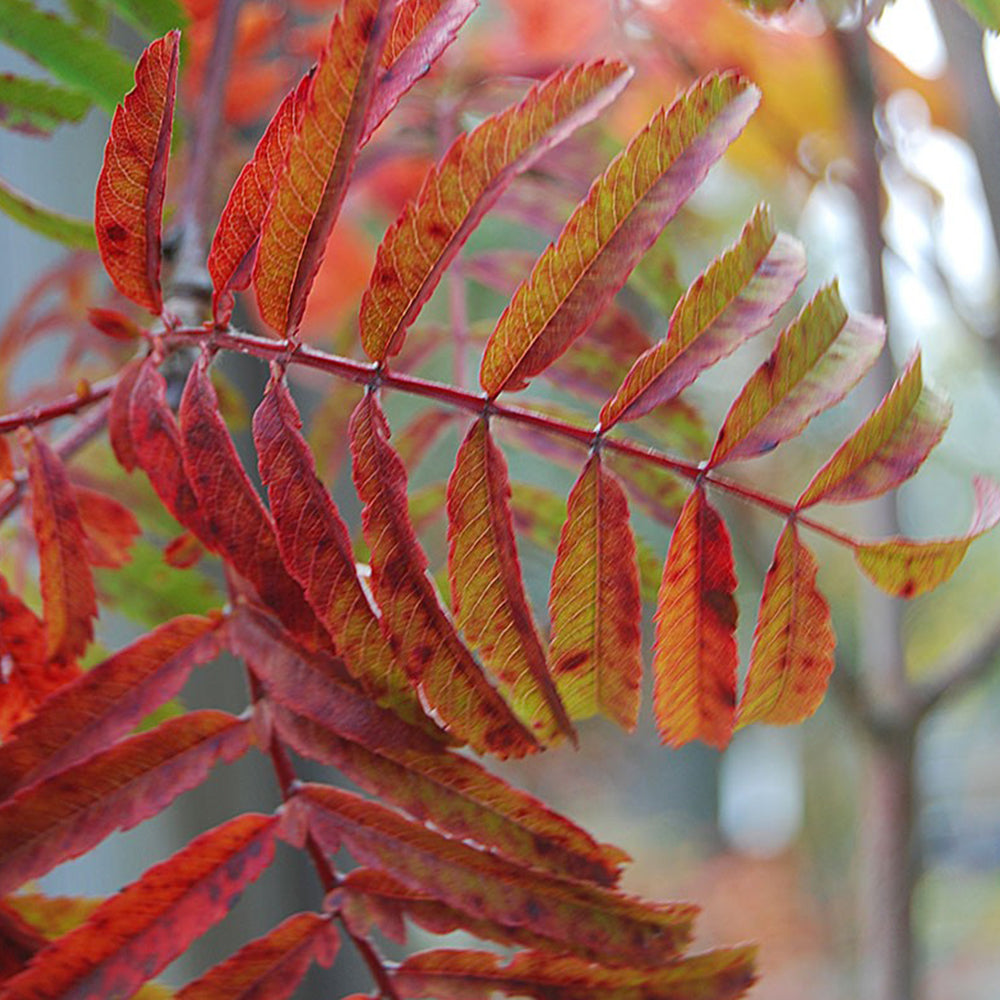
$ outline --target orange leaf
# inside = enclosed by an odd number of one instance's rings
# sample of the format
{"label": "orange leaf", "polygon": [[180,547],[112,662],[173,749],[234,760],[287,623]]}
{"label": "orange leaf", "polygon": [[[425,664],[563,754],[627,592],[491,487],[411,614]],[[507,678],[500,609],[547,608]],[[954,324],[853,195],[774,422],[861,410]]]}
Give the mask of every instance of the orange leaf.
{"label": "orange leaf", "polygon": [[233,761],[249,748],[250,722],[221,712],[202,710],[171,719],[153,730],[129,738],[23,790],[0,807],[0,893],[6,893],[44,874],[60,862],[85,854],[115,830],[127,830],[158,813],[183,792],[202,783],[216,760]]}
{"label": "orange leaf", "polygon": [[387,871],[409,887],[429,894],[475,920],[491,920],[506,926],[522,927],[553,942],[557,949],[597,961],[602,960],[652,967],[675,955],[687,943],[697,907],[680,903],[650,904],[605,888],[532,870],[437,833],[422,824],[412,822],[378,804],[328,786],[304,784],[288,806],[294,815],[303,815],[312,835],[331,854],[342,844],[357,860]]}
{"label": "orange leaf", "polygon": [[266,486],[281,553],[290,572],[301,585],[312,608],[333,637],[339,654],[352,674],[380,704],[389,705],[411,720],[425,718],[416,690],[382,633],[380,623],[359,579],[348,533],[331,497],[316,475],[314,457],[298,431],[301,421],[293,400],[284,383],[273,378],[253,419],[253,431],[262,481]]}
{"label": "orange leaf", "polygon": [[812,715],[822,702],[834,664],[835,641],[828,604],[815,585],[817,563],[809,549],[800,541],[794,521],[789,521],[783,530],[765,579],[745,689],[738,710],[738,721],[741,726],[756,722],[778,725],[797,724]]}
{"label": "orange leaf", "polygon": [[524,590],[510,510],[510,488],[505,459],[493,441],[486,419],[475,420],[460,448],[447,490],[448,530],[448,568],[454,616],[465,636],[498,680],[519,716],[527,720],[536,738],[548,744],[563,735],[576,736],[548,670],[545,652],[535,627]]}
{"label": "orange leaf", "polygon": [[253,271],[253,281],[261,314],[267,324],[286,338],[295,336],[315,274],[323,258],[326,241],[339,211],[354,162],[393,7],[391,0],[346,0],[342,13],[333,22],[327,42],[310,85],[301,120],[288,148],[287,162],[278,179],[261,226],[260,241]]}
{"label": "orange leaf", "polygon": [[9,441],[6,436],[0,436],[0,481],[8,481],[14,476],[14,465]]}
{"label": "orange leaf", "polygon": [[943,435],[951,415],[951,405],[924,385],[922,379],[920,355],[917,351],[878,407],[815,475],[796,505],[799,510],[818,502],[852,502],[876,496],[900,484],[914,474]]}
{"label": "orange leaf", "polygon": [[118,501],[104,493],[74,484],[73,489],[86,539],[88,557],[92,565],[116,568],[124,565],[130,560],[130,549],[141,528],[131,511]]}
{"label": "orange leaf", "polygon": [[800,432],[813,417],[839,402],[875,363],[885,340],[884,322],[869,316],[850,317],[842,302],[836,283],[821,289],[782,333],[769,358],[756,370],[732,405],[719,432],[709,463],[712,468],[726,461],[749,458],[767,452]]}
{"label": "orange leaf", "polygon": [[617,881],[622,856],[616,849],[599,844],[583,830],[544,805],[540,800],[511,786],[470,759],[436,744],[405,744],[395,732],[350,727],[335,717],[301,716],[275,704],[270,711],[277,732],[296,753],[333,766],[363,790],[448,834],[486,846],[520,863],[568,877],[609,885]]}
{"label": "orange leaf", "polygon": [[374,394],[367,394],[352,415],[350,431],[355,486],[364,506],[362,517],[364,534],[371,551],[373,589],[388,640],[412,676],[420,680],[427,702],[436,709],[450,731],[479,750],[493,752],[503,757],[520,756],[538,749],[537,743],[490,684],[449,621],[427,572],[427,560],[413,530],[408,514],[407,479],[404,467],[389,442],[388,425]]}
{"label": "orange leaf", "polygon": [[658,598],[654,654],[654,711],[662,740],[676,747],[698,738],[720,749],[728,743],[734,725],[735,689],[738,658],[735,636],[738,611],[733,595],[736,587],[731,541],[723,521],[707,501],[703,488],[697,487],[683,507],[670,544]]}
{"label": "orange leaf", "polygon": [[233,306],[232,291],[244,288],[249,284],[251,255],[257,245],[261,226],[276,182],[283,172],[289,147],[300,122],[312,76],[312,69],[282,101],[258,143],[250,160],[237,177],[223,211],[212,241],[207,264],[213,283],[213,315],[217,324],[223,325],[228,322]]}
{"label": "orange leaf", "polygon": [[180,32],[175,30],[149,45],[138,62],[135,76],[136,84],[115,111],[96,191],[95,225],[102,261],[115,286],[125,296],[157,315],[163,310],[160,285],[161,221],[172,125],[178,63]]}
{"label": "orange leaf", "polygon": [[7,738],[13,728],[35,716],[35,708],[53,693],[74,679],[80,671],[74,662],[49,661],[46,652],[46,634],[43,622],[9,590],[5,579],[0,575],[0,742],[0,762],[11,745]]}
{"label": "orange leaf", "polygon": [[371,359],[379,362],[399,352],[405,334],[467,238],[514,178],[600,111],[621,91],[631,74],[622,63],[596,62],[558,73],[532,89],[521,103],[490,117],[471,132],[460,136],[435,168],[427,175],[416,202],[408,203],[379,246],[373,275],[362,301],[360,320],[363,347]]}
{"label": "orange leaf", "polygon": [[741,131],[758,103],[760,93],[741,76],[729,73],[705,78],[676,100],[669,110],[661,109],[593,185],[586,199],[575,210],[555,245],[550,245],[538,260],[530,277],[519,287],[489,339],[480,370],[480,383],[491,399],[503,391],[515,391],[526,386],[530,378],[544,370],[590,325],[690,194]]}
{"label": "orange leaf", "polygon": [[138,880],[101,904],[85,924],[42,949],[23,972],[4,983],[4,1000],[56,1000],[70,996],[83,1000],[106,1000],[111,996],[126,997],[184,951],[190,943],[225,916],[242,890],[266,868],[272,858],[278,818],[247,813],[200,836],[168,860],[150,869]]}
{"label": "orange leaf", "polygon": [[862,570],[879,588],[897,597],[911,598],[932,590],[950,578],[961,562],[970,544],[976,539],[1000,523],[1000,485],[986,477],[977,477],[974,482],[975,494],[975,511],[969,531],[962,537],[920,542],[902,538],[896,538],[876,543],[856,542],[854,546],[855,559]]}
{"label": "orange leaf", "polygon": [[674,397],[698,377],[699,373],[725,357],[746,340],[765,329],[794,292],[806,271],[804,247],[792,237],[775,233],[769,210],[760,207],[745,227],[738,241],[693,282],[673,310],[666,337],[636,360],[614,398],[604,405],[600,417],[602,430],[609,430],[618,420],[635,420]]}
{"label": "orange leaf", "polygon": [[136,323],[124,314],[114,309],[95,307],[87,307],[87,319],[93,327],[111,339],[127,342],[132,342],[141,337],[142,331]]}
{"label": "orange leaf", "polygon": [[[218,651],[213,633],[219,623],[207,618],[184,616],[169,621],[89,670],[51,696],[43,713],[18,726],[11,739],[0,746],[0,796],[9,795],[13,789],[34,782],[93,754],[128,732],[148,714],[180,691],[192,667],[212,659]],[[16,619],[9,611],[0,624],[0,632]]]}
{"label": "orange leaf", "polygon": [[738,1000],[757,979],[754,971],[755,947],[749,946],[735,949],[723,949],[667,962],[655,970],[628,968],[603,968],[576,958],[535,951],[516,953],[506,965],[496,953],[451,949],[437,949],[408,956],[392,978],[401,1000],[428,998],[436,1000],[468,1000],[472,997],[491,997],[498,993],[541,1000]]}
{"label": "orange leaf", "polygon": [[332,965],[339,947],[339,937],[330,916],[303,912],[288,918],[263,937],[248,943],[235,954],[177,992],[174,1000],[233,1000],[237,998],[268,1000],[283,1000],[292,995],[314,960],[326,968]]}
{"label": "orange leaf", "polygon": [[41,573],[41,586],[47,642],[47,658],[55,660],[73,660],[83,652],[93,636],[92,618],[98,613],[93,579],[87,563],[86,539],[74,493],[61,459],[43,440],[29,431],[22,438],[28,456],[33,528],[38,542]]}
{"label": "orange leaf", "polygon": [[553,676],[571,718],[585,718],[602,711],[627,729],[634,730],[638,716],[642,670],[641,649],[641,605],[635,546],[626,498],[616,478],[602,467],[599,453],[591,457],[569,496],[567,520],[563,526],[553,573],[549,599],[552,636],[550,655]]}

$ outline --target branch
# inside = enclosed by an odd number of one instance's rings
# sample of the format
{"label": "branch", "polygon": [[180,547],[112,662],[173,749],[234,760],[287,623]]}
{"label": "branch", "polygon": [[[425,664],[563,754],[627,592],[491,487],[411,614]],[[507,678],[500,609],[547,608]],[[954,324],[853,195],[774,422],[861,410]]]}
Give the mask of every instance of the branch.
{"label": "branch", "polygon": [[67,415],[71,415],[104,399],[110,395],[118,381],[118,376],[113,376],[92,385],[88,385],[85,392],[78,392],[47,404],[41,404],[29,407],[0,416],[0,434],[5,434],[25,426],[37,426]]}
{"label": "branch", "polygon": [[914,711],[918,720],[933,712],[944,700],[950,700],[988,675],[997,665],[1000,652],[1000,615],[982,635],[976,644],[937,667],[938,677],[918,686],[915,693]]}
{"label": "branch", "polygon": [[691,481],[700,481],[784,518],[795,516],[797,523],[848,547],[856,545],[852,537],[797,511],[793,504],[713,472],[707,472],[700,464],[673,457],[643,444],[625,439],[606,438],[593,430],[523,407],[492,401],[485,395],[411,375],[389,371],[374,364],[332,355],[301,344],[291,345],[286,341],[256,336],[232,329],[213,331],[195,327],[174,329],[163,341],[168,349],[189,343],[196,338],[205,342],[213,349],[228,349],[264,359],[314,368],[365,386],[389,388],[419,396],[478,415],[488,415],[534,428],[575,442],[589,448],[597,446],[631,456],[641,461],[660,466]]}

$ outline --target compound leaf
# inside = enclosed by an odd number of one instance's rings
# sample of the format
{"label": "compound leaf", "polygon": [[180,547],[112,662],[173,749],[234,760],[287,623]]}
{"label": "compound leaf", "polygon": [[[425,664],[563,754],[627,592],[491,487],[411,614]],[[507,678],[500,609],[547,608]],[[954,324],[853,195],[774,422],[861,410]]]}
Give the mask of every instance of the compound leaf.
{"label": "compound leaf", "polygon": [[550,245],[537,262],[530,277],[519,287],[490,337],[481,365],[480,382],[489,397],[523,388],[533,376],[544,370],[582,333],[623,284],[639,259],[743,128],[759,101],[759,92],[741,76],[730,73],[708,77],[695,84],[667,110],[661,109],[594,183],[585,201],[575,210],[555,245]]}
{"label": "compound leaf", "polygon": [[470,133],[461,135],[425,179],[417,200],[408,203],[379,246],[372,277],[361,303],[360,322],[363,347],[375,362],[399,353],[404,335],[466,239],[513,179],[607,105],[623,87],[631,74],[622,63],[596,62],[558,73],[533,89],[521,103],[492,116]]}

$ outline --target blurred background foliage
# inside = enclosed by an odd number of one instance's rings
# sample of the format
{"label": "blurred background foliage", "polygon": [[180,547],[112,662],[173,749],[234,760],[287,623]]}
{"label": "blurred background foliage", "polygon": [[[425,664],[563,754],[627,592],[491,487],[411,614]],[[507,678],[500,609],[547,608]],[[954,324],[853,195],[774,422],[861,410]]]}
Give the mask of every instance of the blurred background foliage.
{"label": "blurred background foliage", "polygon": [[[749,128],[652,250],[609,313],[529,395],[533,404],[591,424],[635,354],[664,332],[669,311],[686,284],[735,237],[756,203],[769,201],[781,226],[806,244],[811,268],[798,302],[836,275],[848,306],[866,311],[881,301],[867,260],[881,260],[894,366],[922,344],[925,376],[954,400],[956,415],[943,445],[898,497],[898,523],[915,538],[957,533],[967,524],[973,474],[1000,476],[1000,155],[1000,122],[990,74],[1000,73],[999,44],[952,1],[737,3],[728,0],[485,0],[454,46],[398,110],[364,155],[310,303],[303,334],[318,347],[360,357],[355,318],[380,235],[457,132],[523,95],[529,81],[585,57],[625,56],[637,76],[613,109],[515,184],[469,243],[407,342],[399,367],[473,386],[480,346],[515,285],[626,137],[697,74],[736,65],[760,85],[764,100]],[[849,682],[865,669],[864,610],[872,598],[846,553],[815,538],[823,588],[833,603],[841,684],[811,721],[796,730],[745,729],[723,755],[699,746],[673,752],[658,745],[646,702],[638,734],[628,737],[600,720],[583,725],[581,745],[504,768],[510,777],[634,855],[625,886],[651,897],[690,897],[704,904],[701,944],[760,941],[763,981],[754,994],[774,1000],[890,997],[865,985],[866,946],[856,904],[866,876],[858,855],[865,824],[866,738]],[[214,36],[215,1],[67,0],[66,4],[0,0],[0,207],[18,222],[0,216],[0,407],[5,412],[68,392],[117,368],[135,347],[95,333],[85,311],[95,303],[122,309],[88,250],[92,194],[110,109],[130,82],[129,66],[145,41],[176,23],[186,26],[177,145],[182,151]],[[1000,985],[1000,670],[991,669],[1000,639],[1000,537],[974,545],[961,571],[940,590],[905,606],[896,636],[913,682],[931,682],[968,650],[981,655],[980,681],[929,717],[917,736],[914,912],[919,994],[927,1000],[994,1000]],[[101,642],[111,649],[165,616],[222,603],[218,568],[206,559],[194,575],[177,568],[200,557],[138,477],[123,477],[98,435],[74,466],[80,480],[109,489],[136,512],[145,532],[126,569],[102,572]],[[218,207],[276,104],[321,46],[336,0],[247,0],[242,5],[215,182]],[[168,842],[254,803],[253,785],[271,780],[243,762],[157,819],[47,878],[49,891],[108,893],[167,851]],[[568,488],[582,458],[508,428],[503,440],[511,466],[522,560],[540,621]],[[408,398],[388,397],[387,410],[413,482],[412,508],[437,574],[444,565],[443,491],[463,422]],[[733,395],[767,348],[757,343],[711,371],[674,404],[634,425],[640,437],[699,459]],[[297,384],[320,469],[355,529],[359,515],[345,459],[346,420],[361,390],[302,371]],[[683,486],[648,469],[630,492],[647,594],[654,594]],[[853,410],[818,419],[803,440],[758,463],[755,476],[789,499],[866,411],[863,397]],[[753,508],[725,508],[736,540],[745,663],[762,579],[780,525]],[[219,377],[228,421],[241,434],[266,373],[231,358]],[[185,700],[242,708],[240,679],[223,668],[194,679]],[[844,39],[860,40],[867,62],[877,150],[859,147],[858,73]],[[31,577],[30,539],[16,518],[3,526],[0,568],[12,581]],[[284,868],[264,879],[273,913],[317,892],[308,873]],[[239,918],[213,933],[197,964],[256,931],[254,909],[242,904]],[[860,161],[873,154],[881,176],[876,239],[866,225]],[[872,523],[867,510],[826,510],[828,520],[862,535]],[[183,155],[173,156],[167,208],[183,186]],[[350,971],[339,967],[320,989],[348,991]],[[70,33],[70,51],[53,44],[53,23]],[[989,26],[992,4],[968,4]],[[235,321],[259,329],[251,311]]]}

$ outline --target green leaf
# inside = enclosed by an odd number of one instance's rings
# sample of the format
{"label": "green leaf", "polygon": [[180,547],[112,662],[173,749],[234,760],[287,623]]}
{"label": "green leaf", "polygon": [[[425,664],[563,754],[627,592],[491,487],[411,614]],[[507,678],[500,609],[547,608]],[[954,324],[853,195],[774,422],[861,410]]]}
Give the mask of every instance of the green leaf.
{"label": "green leaf", "polygon": [[161,37],[173,28],[185,28],[188,23],[188,17],[177,0],[100,0],[101,4],[110,9],[147,38]]}
{"label": "green leaf", "polygon": [[64,82],[88,94],[103,108],[110,113],[124,94],[132,85],[132,67],[125,57],[101,39],[51,13],[42,12],[27,0],[0,0],[0,40],[25,53]]}
{"label": "green leaf", "polygon": [[995,32],[1000,31],[1000,0],[959,0],[969,12],[984,28]]}
{"label": "green leaf", "polygon": [[40,80],[4,73],[0,77],[0,124],[9,129],[38,134],[48,133],[64,122],[79,122],[92,104],[86,95],[77,90],[62,87]]}
{"label": "green leaf", "polygon": [[0,210],[33,231],[69,246],[96,251],[96,237],[92,225],[87,221],[66,216],[46,208],[12,188],[0,178]]}

